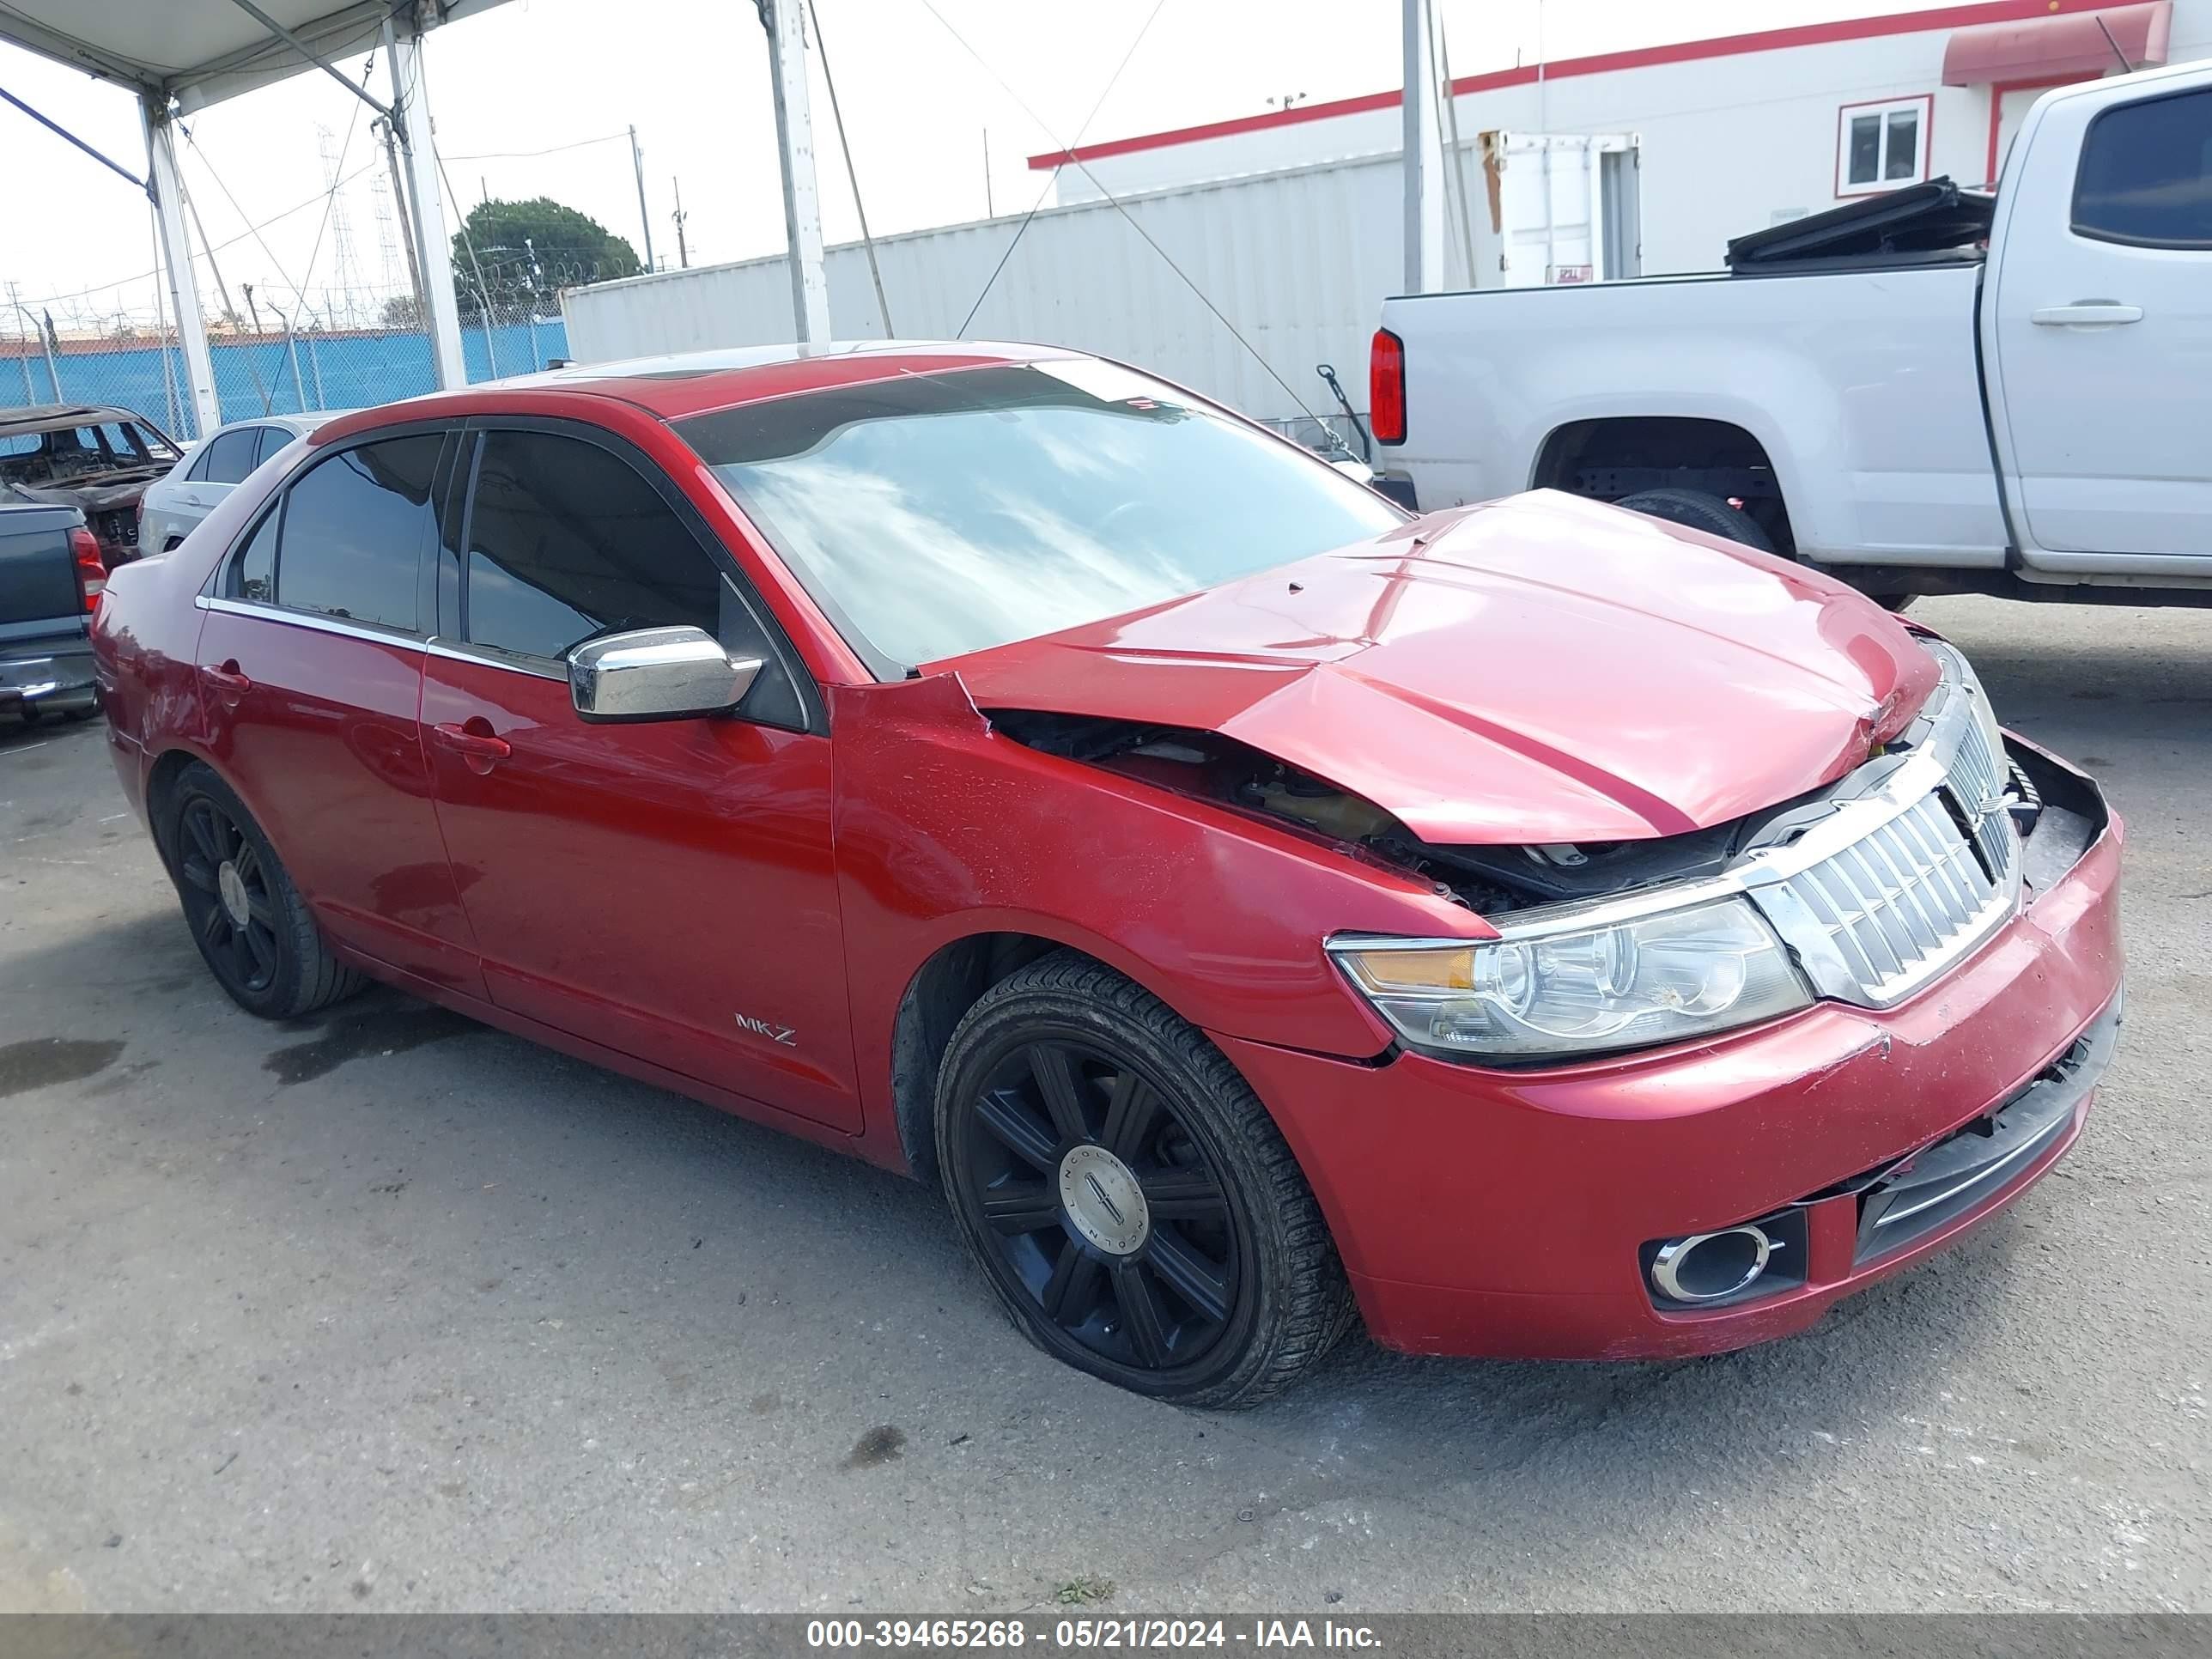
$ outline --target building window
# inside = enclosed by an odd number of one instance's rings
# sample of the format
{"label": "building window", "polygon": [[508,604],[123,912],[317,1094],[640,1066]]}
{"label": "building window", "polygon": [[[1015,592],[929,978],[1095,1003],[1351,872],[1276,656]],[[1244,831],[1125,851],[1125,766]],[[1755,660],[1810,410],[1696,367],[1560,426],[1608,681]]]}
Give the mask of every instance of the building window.
{"label": "building window", "polygon": [[1845,106],[1839,111],[1836,195],[1842,197],[1871,194],[1920,182],[1928,175],[1927,155],[1933,102],[1932,94],[1911,98]]}

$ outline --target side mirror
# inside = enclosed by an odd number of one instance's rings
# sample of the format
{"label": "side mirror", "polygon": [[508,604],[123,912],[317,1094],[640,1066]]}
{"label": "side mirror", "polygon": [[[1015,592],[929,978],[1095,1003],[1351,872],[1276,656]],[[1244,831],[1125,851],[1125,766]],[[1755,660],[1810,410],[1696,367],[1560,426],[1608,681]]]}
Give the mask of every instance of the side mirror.
{"label": "side mirror", "polygon": [[567,657],[573,702],[577,714],[586,721],[613,723],[699,717],[729,711],[741,701],[764,665],[759,658],[732,659],[712,636],[696,627],[681,626],[638,629],[595,638],[574,647]]}

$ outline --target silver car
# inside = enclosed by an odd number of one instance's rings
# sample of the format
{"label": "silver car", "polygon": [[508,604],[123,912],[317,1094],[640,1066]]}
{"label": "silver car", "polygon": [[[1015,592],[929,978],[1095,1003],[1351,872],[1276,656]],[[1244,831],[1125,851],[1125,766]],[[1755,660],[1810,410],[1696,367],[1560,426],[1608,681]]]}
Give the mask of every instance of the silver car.
{"label": "silver car", "polygon": [[234,486],[297,438],[311,435],[320,426],[353,410],[331,410],[270,415],[226,424],[189,449],[171,471],[147,488],[140,502],[138,548],[143,555],[167,551],[174,547],[218,505]]}

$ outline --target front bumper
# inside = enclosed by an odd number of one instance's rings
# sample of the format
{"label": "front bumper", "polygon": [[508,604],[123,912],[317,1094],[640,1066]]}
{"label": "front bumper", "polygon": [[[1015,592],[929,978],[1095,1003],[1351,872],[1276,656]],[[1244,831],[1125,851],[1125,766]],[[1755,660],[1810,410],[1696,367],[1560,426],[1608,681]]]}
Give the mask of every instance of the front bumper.
{"label": "front bumper", "polygon": [[[1723,1351],[1805,1329],[1838,1300],[1929,1255],[2020,1196],[2077,1137],[2118,1026],[2122,963],[2117,905],[2121,824],[2110,815],[2087,850],[1968,960],[1896,1007],[1876,1011],[1828,1002],[1765,1026],[1698,1045],[1540,1072],[1504,1073],[1401,1053],[1381,1064],[1359,1064],[1223,1037],[1218,1039],[1271,1109],[1320,1198],[1371,1334],[1405,1352],[1520,1358],[1654,1358]],[[1711,1309],[1662,1310],[1645,1285],[1642,1252],[1651,1241],[1724,1228],[1795,1210],[1804,1220],[1802,1267],[1781,1288]],[[1952,1135],[1995,1118],[1987,1135]]]}

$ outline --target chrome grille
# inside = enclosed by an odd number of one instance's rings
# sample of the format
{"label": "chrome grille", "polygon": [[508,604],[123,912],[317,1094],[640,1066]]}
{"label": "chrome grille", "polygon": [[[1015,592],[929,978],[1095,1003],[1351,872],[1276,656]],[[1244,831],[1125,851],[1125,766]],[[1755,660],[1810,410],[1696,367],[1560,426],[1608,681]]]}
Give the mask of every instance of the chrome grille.
{"label": "chrome grille", "polygon": [[2021,842],[2004,801],[2010,770],[1994,716],[1963,658],[1948,647],[1934,647],[1946,672],[1919,747],[1924,781],[1889,810],[1870,814],[1867,828],[1814,860],[1751,884],[1752,893],[1823,994],[1876,1007],[1895,1002],[1943,971],[1985,939],[2014,909],[2021,890]]}
{"label": "chrome grille", "polygon": [[[1944,791],[1925,796],[1854,844],[1788,880],[1785,886],[1819,924],[1869,1001],[1892,1002],[1950,959],[1953,943],[1975,935],[2008,907],[2013,885],[1984,865],[1943,799]],[[2001,810],[1992,815],[2004,837],[2011,839],[2009,820]]]}

